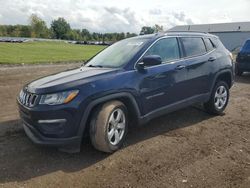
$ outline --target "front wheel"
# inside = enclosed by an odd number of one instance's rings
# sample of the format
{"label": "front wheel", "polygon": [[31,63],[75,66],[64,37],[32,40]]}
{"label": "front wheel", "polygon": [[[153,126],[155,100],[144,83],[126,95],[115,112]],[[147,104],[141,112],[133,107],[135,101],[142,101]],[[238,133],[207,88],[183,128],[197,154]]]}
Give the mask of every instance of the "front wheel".
{"label": "front wheel", "polygon": [[95,148],[99,150],[104,152],[111,153],[119,149],[122,145],[125,139],[128,127],[128,120],[127,109],[125,105],[121,102],[119,101],[111,101],[106,103],[97,109],[92,117],[90,125],[90,136],[92,144]]}
{"label": "front wheel", "polygon": [[222,114],[226,107],[228,103],[229,97],[229,88],[226,82],[222,81],[218,81],[220,82],[217,82],[213,90],[209,100],[208,102],[204,104],[204,106],[207,112],[211,114],[218,115]]}

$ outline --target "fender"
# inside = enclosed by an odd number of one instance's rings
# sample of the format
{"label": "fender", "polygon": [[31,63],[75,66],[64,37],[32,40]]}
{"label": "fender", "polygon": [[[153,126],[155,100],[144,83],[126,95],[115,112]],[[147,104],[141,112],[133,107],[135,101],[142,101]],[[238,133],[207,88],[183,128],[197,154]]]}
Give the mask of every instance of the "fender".
{"label": "fender", "polygon": [[234,81],[234,77],[231,69],[225,69],[227,70],[223,70],[216,73],[212,82],[212,84],[210,90],[210,94],[211,94],[215,85],[216,81],[220,75],[226,73],[230,73],[231,81],[232,82],[231,85],[232,86]]}
{"label": "fender", "polygon": [[82,118],[80,124],[80,125],[77,136],[82,137],[83,134],[85,130],[88,117],[89,117],[91,111],[95,106],[104,102],[107,101],[119,98],[124,97],[129,99],[134,108],[136,113],[136,116],[139,120],[141,116],[140,110],[136,101],[133,95],[127,92],[120,92],[118,93],[110,94],[94,100],[90,102],[87,106],[86,110],[85,110]]}

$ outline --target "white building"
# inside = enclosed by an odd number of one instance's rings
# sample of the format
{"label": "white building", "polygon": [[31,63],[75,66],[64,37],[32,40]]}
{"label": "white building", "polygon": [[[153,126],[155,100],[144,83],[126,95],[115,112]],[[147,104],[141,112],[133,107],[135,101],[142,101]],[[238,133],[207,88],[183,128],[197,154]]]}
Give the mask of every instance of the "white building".
{"label": "white building", "polygon": [[168,30],[171,31],[190,31],[207,32],[218,36],[227,49],[231,51],[237,48],[242,46],[244,42],[248,39],[250,39],[250,22],[237,22],[233,23],[229,23],[209,24],[189,25],[184,25],[176,26]]}

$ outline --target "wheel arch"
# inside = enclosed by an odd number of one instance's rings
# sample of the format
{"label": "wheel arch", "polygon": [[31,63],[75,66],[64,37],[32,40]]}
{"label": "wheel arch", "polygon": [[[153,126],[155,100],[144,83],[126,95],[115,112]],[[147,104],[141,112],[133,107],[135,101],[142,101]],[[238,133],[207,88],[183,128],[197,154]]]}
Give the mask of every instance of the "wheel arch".
{"label": "wheel arch", "polygon": [[100,97],[92,101],[87,105],[86,110],[85,110],[81,120],[78,132],[78,136],[80,136],[82,137],[85,132],[88,128],[91,116],[96,108],[98,108],[100,105],[113,100],[117,100],[123,102],[126,107],[127,107],[129,116],[131,118],[137,123],[139,123],[139,120],[141,115],[139,107],[133,95],[127,92],[119,92],[121,93],[116,93],[107,95],[102,97]]}
{"label": "wheel arch", "polygon": [[219,80],[223,81],[227,83],[229,88],[231,88],[233,84],[234,80],[233,74],[231,70],[225,70],[218,72],[216,75],[214,80],[213,81],[212,88],[209,90],[212,91],[217,81]]}

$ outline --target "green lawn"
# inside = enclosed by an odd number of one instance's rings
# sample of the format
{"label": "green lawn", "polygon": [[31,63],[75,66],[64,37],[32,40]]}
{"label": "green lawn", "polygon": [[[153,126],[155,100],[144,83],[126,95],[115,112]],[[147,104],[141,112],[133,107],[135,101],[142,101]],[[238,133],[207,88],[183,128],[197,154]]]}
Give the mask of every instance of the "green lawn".
{"label": "green lawn", "polygon": [[29,64],[38,63],[66,62],[73,62],[87,60],[101,50],[105,48],[105,46],[86,45],[82,45],[70,44],[63,42],[28,42],[26,43],[0,43],[0,64],[16,64],[25,63]]}

